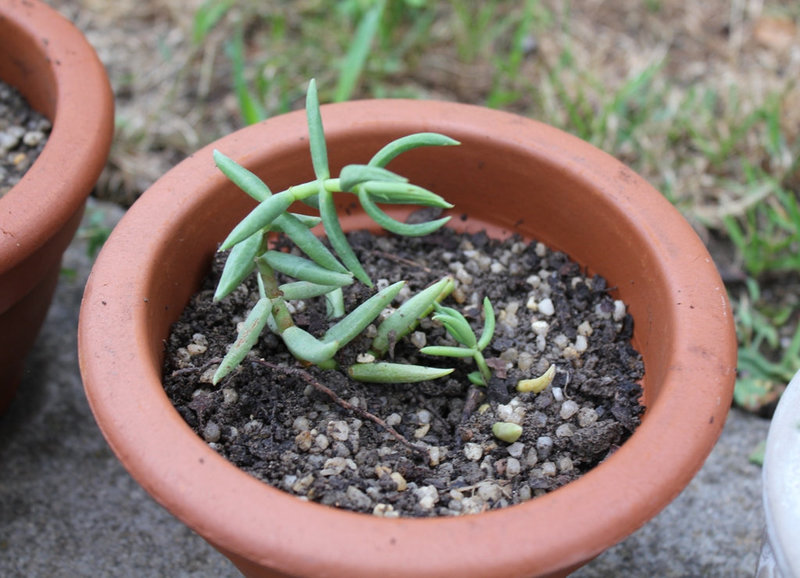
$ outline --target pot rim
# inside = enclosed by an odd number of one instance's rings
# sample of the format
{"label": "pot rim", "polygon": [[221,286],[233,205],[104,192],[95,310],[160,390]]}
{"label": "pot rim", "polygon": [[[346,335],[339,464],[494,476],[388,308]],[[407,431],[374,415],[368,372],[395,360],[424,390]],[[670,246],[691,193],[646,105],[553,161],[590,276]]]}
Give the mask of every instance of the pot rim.
{"label": "pot rim", "polygon": [[[133,476],[165,507],[233,559],[247,559],[295,575],[365,576],[406,574],[483,576],[489,573],[486,559],[497,565],[499,575],[528,575],[532,568],[546,572],[572,567],[588,560],[634,531],[674,499],[704,462],[721,431],[731,398],[736,362],[736,342],[725,289],[706,250],[689,225],[661,195],[621,163],[587,143],[551,127],[515,115],[463,104],[397,100],[393,101],[361,101],[323,106],[322,115],[329,136],[379,123],[399,128],[411,118],[412,130],[435,130],[458,138],[461,133],[493,142],[499,147],[543,157],[609,204],[639,242],[650,241],[662,257],[652,275],[667,287],[671,341],[661,394],[648,408],[641,427],[613,456],[577,481],[526,503],[473,516],[426,519],[384,519],[305,502],[254,479],[219,456],[188,428],[163,393],[158,365],[131,364],[132,353],[114,348],[114,339],[121,338],[133,343],[146,339],[144,327],[151,316],[144,287],[157,268],[147,255],[158,255],[157,241],[168,236],[169,225],[188,213],[191,197],[202,197],[225,181],[212,165],[211,150],[217,147],[243,163],[252,154],[247,141],[261,142],[267,132],[286,146],[296,146],[297,134],[305,135],[305,117],[301,110],[235,132],[204,148],[171,170],[138,200],[116,228],[96,261],[84,294],[79,331],[80,366],[91,407],[109,443]],[[181,448],[172,452],[168,468],[152,454],[169,440]],[[122,262],[141,270],[141,279],[120,279]],[[513,136],[500,141],[484,127],[501,126]],[[358,544],[345,546],[334,538],[356,532]],[[665,223],[675,227],[679,239],[667,238],[660,231]],[[190,175],[200,183],[199,189],[185,190],[185,179]],[[136,406],[130,422],[122,420],[120,411]],[[197,504],[213,503],[215,508],[197,512]],[[595,493],[599,484],[606,492],[600,504]],[[150,219],[148,235],[137,223]],[[416,553],[435,550],[432,560]],[[536,530],[543,519],[548,531]],[[123,294],[111,294],[112,284]]]}
{"label": "pot rim", "polygon": [[3,234],[0,238],[0,272],[9,271],[46,243],[53,231],[59,230],[82,206],[104,166],[113,135],[114,104],[112,91],[104,68],[93,49],[80,30],[55,10],[39,0],[12,0],[0,4],[0,49],[11,46],[6,52],[12,56],[3,80],[21,91],[32,106],[52,122],[52,130],[44,149],[20,181],[0,199],[0,216]]}

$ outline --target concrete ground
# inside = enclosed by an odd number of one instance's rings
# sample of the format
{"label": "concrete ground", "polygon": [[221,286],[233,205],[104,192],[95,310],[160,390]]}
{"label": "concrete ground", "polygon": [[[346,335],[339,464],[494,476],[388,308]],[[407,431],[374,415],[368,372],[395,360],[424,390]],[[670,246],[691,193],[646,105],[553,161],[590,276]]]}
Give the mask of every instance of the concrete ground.
{"label": "concrete ground", "polygon": [[[26,577],[226,577],[239,575],[234,566],[155,503],[125,472],[106,444],[94,422],[84,396],[77,361],[76,329],[82,291],[91,263],[86,254],[86,240],[77,237],[64,257],[64,270],[49,317],[27,363],[27,370],[18,395],[7,414],[0,418],[0,577]],[[609,576],[642,577],[745,577],[754,575],[760,549],[763,524],[760,468],[747,462],[749,453],[767,437],[768,421],[732,410],[720,440],[701,471],[677,499],[645,527],[574,574],[581,578]],[[102,211],[111,222],[121,214],[114,205],[93,203],[89,212]]]}

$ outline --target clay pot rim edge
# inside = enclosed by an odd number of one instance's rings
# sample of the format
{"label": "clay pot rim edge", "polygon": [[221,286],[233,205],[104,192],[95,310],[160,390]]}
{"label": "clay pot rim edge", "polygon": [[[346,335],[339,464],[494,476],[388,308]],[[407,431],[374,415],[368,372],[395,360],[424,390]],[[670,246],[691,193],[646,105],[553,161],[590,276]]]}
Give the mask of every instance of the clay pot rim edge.
{"label": "clay pot rim edge", "polygon": [[[39,71],[44,60],[50,78],[48,82],[55,98],[52,132],[41,154],[20,181],[0,201],[0,213],[14,217],[2,225],[4,234],[0,237],[0,271],[10,270],[47,242],[52,232],[61,228],[81,207],[103,168],[113,136],[114,124],[114,99],[106,73],[93,48],[78,29],[54,9],[37,0],[27,0],[3,5],[0,10],[4,23],[20,30],[33,50],[25,53],[25,60],[33,71]],[[53,173],[52,166],[60,167],[57,173]]]}

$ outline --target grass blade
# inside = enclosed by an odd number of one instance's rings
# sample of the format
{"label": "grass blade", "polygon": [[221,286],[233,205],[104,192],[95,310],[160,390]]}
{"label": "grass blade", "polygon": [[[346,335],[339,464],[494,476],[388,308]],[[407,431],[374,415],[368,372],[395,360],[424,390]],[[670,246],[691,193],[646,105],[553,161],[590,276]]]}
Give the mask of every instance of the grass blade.
{"label": "grass blade", "polygon": [[248,87],[244,77],[245,64],[244,59],[244,37],[243,28],[241,23],[236,29],[233,39],[226,46],[226,51],[232,62],[234,89],[239,105],[240,114],[245,124],[251,125],[266,119],[268,115],[265,109],[259,100],[253,96]]}
{"label": "grass blade", "polygon": [[373,6],[365,13],[358,25],[356,32],[346,56],[342,67],[334,96],[334,102],[340,102],[349,100],[362,73],[381,19],[385,5],[385,0],[377,0]]}
{"label": "grass blade", "polygon": [[233,5],[235,0],[206,0],[196,11],[193,19],[192,38],[193,45],[199,45],[203,43],[209,33],[224,16]]}

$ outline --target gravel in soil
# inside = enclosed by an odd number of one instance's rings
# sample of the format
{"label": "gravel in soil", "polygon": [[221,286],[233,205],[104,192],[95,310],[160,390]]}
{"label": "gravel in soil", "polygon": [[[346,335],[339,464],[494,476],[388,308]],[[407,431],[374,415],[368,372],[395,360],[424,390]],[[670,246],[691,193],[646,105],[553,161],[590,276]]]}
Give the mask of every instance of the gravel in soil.
{"label": "gravel in soil", "polygon": [[[466,375],[475,368],[461,360],[428,358],[417,351],[425,344],[454,344],[441,327],[428,319],[421,322],[417,331],[395,344],[393,361],[457,367],[448,378],[415,384],[368,384],[352,381],[341,371],[299,367],[276,336],[266,331],[240,368],[215,388],[210,379],[258,294],[253,279],[217,304],[211,298],[225,257],[219,256],[201,291],[190,302],[167,341],[164,372],[164,387],[180,415],[210,446],[239,467],[275,487],[319,503],[386,516],[423,516],[468,514],[524,502],[575,480],[612,454],[638,426],[644,408],[639,402],[644,367],[640,355],[631,347],[633,321],[622,302],[611,298],[603,278],[585,275],[578,264],[537,242],[527,243],[516,237],[501,242],[480,234],[463,235],[444,229],[424,238],[407,238],[352,232],[349,239],[378,288],[389,282],[383,275],[408,281],[409,292],[399,294],[398,302],[449,273],[456,281],[456,289],[445,303],[462,310],[478,335],[483,326],[481,303],[484,296],[490,297],[497,317],[497,330],[485,354],[495,374],[487,388],[471,387]],[[293,303],[295,322],[317,336],[326,329],[324,305],[315,301]],[[517,382],[542,375],[552,364],[557,368],[552,383],[540,394],[516,392]],[[369,330],[338,353],[337,361],[345,368],[370,347]],[[492,425],[498,421],[522,425],[522,435],[511,444],[493,437]],[[357,284],[345,293],[348,312],[368,295],[369,290]],[[405,439],[403,444],[387,429],[391,428]],[[313,381],[332,390],[328,396]],[[378,417],[380,425],[364,414]]]}
{"label": "gravel in soil", "polygon": [[0,80],[0,198],[16,185],[44,148],[51,129],[51,124],[49,120],[31,108],[18,91]]}

